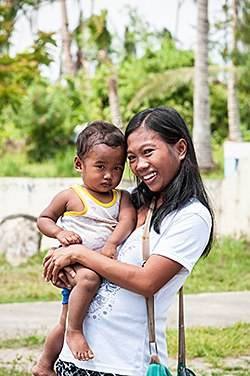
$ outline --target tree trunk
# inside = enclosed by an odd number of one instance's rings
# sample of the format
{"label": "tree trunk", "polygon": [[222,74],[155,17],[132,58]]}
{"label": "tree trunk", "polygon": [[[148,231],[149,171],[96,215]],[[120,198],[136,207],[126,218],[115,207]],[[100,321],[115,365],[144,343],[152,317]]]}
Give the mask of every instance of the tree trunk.
{"label": "tree trunk", "polygon": [[[230,66],[228,85],[227,87],[228,99],[227,105],[228,109],[229,136],[229,139],[232,141],[238,142],[242,141],[242,138],[240,128],[240,118],[238,104],[237,94],[235,88],[236,79],[235,70],[233,59],[231,59]],[[239,0],[233,0],[232,5],[233,10],[232,25],[232,51],[237,48],[237,42],[235,36],[236,29],[238,22],[238,14]]]}
{"label": "tree trunk", "polygon": [[122,118],[120,110],[119,101],[118,91],[117,74],[116,69],[113,74],[109,79],[108,82],[109,102],[111,112],[111,116],[113,124],[117,126],[120,130],[123,130]]}
{"label": "tree trunk", "polygon": [[72,59],[71,52],[70,53],[71,43],[71,37],[68,28],[67,10],[66,7],[66,0],[60,0],[62,11],[62,49],[64,56],[64,62],[65,74],[67,77],[71,77],[75,75],[76,71],[75,65]]}
{"label": "tree trunk", "polygon": [[208,76],[208,0],[197,0],[198,9],[197,30],[197,48],[195,58],[194,94],[194,113],[193,136],[194,146],[195,146],[198,164],[200,169],[207,170],[214,168],[214,164],[212,155],[211,144],[210,110]]}
{"label": "tree trunk", "polygon": [[175,28],[174,36],[173,38],[176,43],[178,40],[178,36],[177,38],[179,26],[179,20],[181,7],[185,1],[186,0],[178,0],[177,3],[177,9],[176,13]]}

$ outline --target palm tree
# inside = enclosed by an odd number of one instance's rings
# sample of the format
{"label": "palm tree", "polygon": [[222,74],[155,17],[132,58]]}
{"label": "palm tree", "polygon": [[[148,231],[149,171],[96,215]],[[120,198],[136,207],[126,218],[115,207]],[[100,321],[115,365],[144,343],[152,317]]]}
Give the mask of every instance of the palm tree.
{"label": "palm tree", "polygon": [[210,108],[208,78],[208,0],[197,0],[198,11],[197,26],[197,48],[195,58],[194,94],[194,112],[193,135],[193,139],[197,155],[198,164],[201,170],[209,170],[214,168],[214,164],[212,155],[211,144]]}
{"label": "palm tree", "polygon": [[[236,76],[234,63],[234,59],[232,57],[230,61],[230,66],[228,83],[227,87],[228,97],[228,112],[229,134],[229,139],[232,141],[241,142],[242,138],[240,128],[240,117],[239,112],[237,95],[235,87],[236,80]],[[232,3],[233,16],[232,17],[232,43],[231,41],[232,52],[237,49],[237,43],[235,35],[236,33],[236,29],[238,25],[238,18],[239,0],[233,0]]]}
{"label": "palm tree", "polygon": [[76,67],[74,61],[73,61],[70,49],[71,49],[71,37],[68,28],[68,21],[66,4],[66,0],[60,0],[62,12],[62,51],[64,55],[64,62],[65,74],[67,77],[71,77],[75,75],[76,73]]}
{"label": "palm tree", "polygon": [[119,102],[117,73],[116,69],[111,60],[109,56],[109,51],[111,43],[111,36],[107,28],[106,23],[107,11],[103,9],[100,16],[94,14],[90,17],[89,22],[89,28],[92,34],[93,39],[97,45],[98,51],[98,59],[100,62],[111,66],[113,73],[110,77],[107,84],[108,88],[109,98],[109,103],[111,114],[112,121],[119,129],[123,129],[122,119]]}
{"label": "palm tree", "polygon": [[174,37],[173,37],[176,43],[178,40],[177,34],[178,36],[179,21],[180,11],[182,6],[185,1],[186,0],[178,0],[177,3],[177,10],[176,15],[175,28]]}

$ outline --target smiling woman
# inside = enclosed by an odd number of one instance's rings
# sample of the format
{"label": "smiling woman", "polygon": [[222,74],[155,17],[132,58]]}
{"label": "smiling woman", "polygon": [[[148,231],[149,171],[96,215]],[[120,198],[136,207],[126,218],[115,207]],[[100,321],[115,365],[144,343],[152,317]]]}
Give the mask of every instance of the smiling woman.
{"label": "smiling woman", "polygon": [[[71,245],[64,249],[50,249],[44,260],[44,277],[48,283],[51,279],[55,285],[62,285],[61,279],[68,282],[60,271],[64,267],[74,280],[75,272],[67,266],[78,263],[93,270],[103,277],[102,283],[90,306],[83,325],[83,329],[95,357],[85,363],[76,359],[65,342],[57,364],[57,375],[110,375],[145,376],[149,360],[147,316],[145,298],[155,294],[155,310],[156,334],[159,353],[162,362],[167,365],[167,351],[165,333],[165,323],[168,308],[172,303],[178,290],[182,286],[198,259],[209,254],[213,233],[213,216],[199,172],[191,137],[184,121],[174,109],[165,106],[145,110],[135,115],[129,123],[125,133],[129,161],[132,170],[140,182],[131,194],[137,211],[137,221],[136,228],[123,244],[119,247],[116,260],[108,258],[91,250],[84,245]],[[149,206],[154,197],[156,204],[150,230],[150,247],[151,255],[142,269],[142,239],[145,220]]]}
{"label": "smiling woman", "polygon": [[[187,147],[187,143],[185,139],[181,139],[173,145],[166,144],[158,134],[144,126],[142,126],[137,129],[129,139],[129,145],[127,153],[132,172],[141,180],[145,182],[145,183],[152,192],[158,192],[161,197],[163,198],[166,188],[176,175],[179,170],[181,161],[185,158]],[[158,200],[158,206],[162,202]]]}

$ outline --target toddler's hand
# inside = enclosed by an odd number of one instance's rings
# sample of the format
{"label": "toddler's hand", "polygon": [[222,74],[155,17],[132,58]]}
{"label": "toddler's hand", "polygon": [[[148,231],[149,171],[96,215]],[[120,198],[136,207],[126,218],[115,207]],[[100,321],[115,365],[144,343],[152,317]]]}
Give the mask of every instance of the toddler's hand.
{"label": "toddler's hand", "polygon": [[59,242],[63,245],[67,246],[73,244],[81,244],[82,242],[82,240],[80,236],[74,232],[72,231],[68,231],[62,230],[57,234],[57,238]]}
{"label": "toddler's hand", "polygon": [[117,247],[113,244],[107,242],[102,249],[100,253],[105,256],[113,259],[116,259],[117,253]]}

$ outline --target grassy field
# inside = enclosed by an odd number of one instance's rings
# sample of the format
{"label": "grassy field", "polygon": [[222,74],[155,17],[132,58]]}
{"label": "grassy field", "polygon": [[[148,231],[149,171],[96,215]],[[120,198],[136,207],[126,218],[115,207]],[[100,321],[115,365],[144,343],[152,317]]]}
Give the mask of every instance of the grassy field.
{"label": "grassy field", "polygon": [[[249,344],[250,324],[238,323],[221,329],[217,329],[209,327],[186,328],[186,332],[187,366],[194,370],[193,365],[193,360],[201,359],[208,368],[204,368],[210,371],[210,376],[212,371],[212,376],[220,376],[224,375],[237,376],[249,376],[250,351]],[[16,338],[3,341],[0,345],[0,349],[11,349],[26,348],[31,351],[38,350],[42,351],[43,344],[45,340],[45,336],[36,336],[35,335],[25,338]],[[12,367],[0,367],[0,376],[26,376],[31,374],[25,370],[24,361],[19,355],[13,362]],[[167,331],[167,337],[169,357],[173,359],[177,359],[177,333],[175,330]],[[238,366],[238,361],[234,364],[234,359],[238,360],[243,358],[242,366]],[[31,355],[27,362],[34,364],[34,360]],[[199,375],[206,376],[207,372],[204,370]],[[174,375],[175,371],[171,369]]]}
{"label": "grassy field", "polygon": [[[250,336],[250,324],[238,323],[221,329],[205,327],[186,328],[186,341],[188,365],[195,359],[202,359],[202,362],[207,362],[213,370],[209,375],[216,376],[228,375],[233,376],[250,376],[249,366],[250,346],[249,340]],[[250,290],[250,244],[243,239],[237,240],[222,238],[215,243],[209,256],[199,261],[185,284],[185,294],[191,294],[206,292],[235,291]],[[44,252],[29,259],[28,264],[12,267],[4,261],[4,255],[0,254],[0,303],[60,300],[61,296],[59,291],[49,283],[45,283],[42,277],[42,261]],[[0,349],[11,349],[26,348],[32,351],[39,349],[41,352],[45,337],[35,335],[25,338],[11,338],[1,342]],[[24,360],[19,356],[8,368],[0,366],[0,376],[25,376],[30,375],[23,364]],[[177,355],[177,330],[167,330],[169,356],[176,359]],[[245,358],[243,366],[235,366],[232,359]],[[200,376],[205,376],[209,374],[204,371]],[[28,361],[34,363],[32,356]],[[232,363],[228,366],[228,359]]]}
{"label": "grassy field", "polygon": [[[208,257],[199,261],[196,265],[191,275],[187,280],[185,284],[185,294],[209,292],[232,291],[241,291],[250,289],[250,243],[247,243],[244,239],[240,240],[235,240],[226,238],[222,238],[214,244],[212,251]],[[42,260],[45,253],[41,253],[29,259],[28,264],[12,267],[4,261],[4,255],[0,253],[0,303],[26,302],[61,300],[61,296],[59,290],[54,287],[49,283],[45,283],[42,277]]]}

